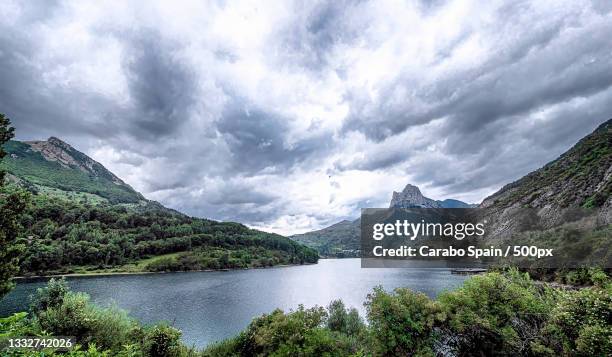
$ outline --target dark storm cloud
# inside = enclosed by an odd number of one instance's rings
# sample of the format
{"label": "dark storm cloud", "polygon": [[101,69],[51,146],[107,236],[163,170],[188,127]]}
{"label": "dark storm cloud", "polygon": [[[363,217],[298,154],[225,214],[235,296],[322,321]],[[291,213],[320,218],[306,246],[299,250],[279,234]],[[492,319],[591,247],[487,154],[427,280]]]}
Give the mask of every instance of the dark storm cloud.
{"label": "dark storm cloud", "polygon": [[[352,112],[345,125],[345,131],[356,130],[363,132],[372,139],[379,141],[402,132],[412,126],[424,124],[436,119],[448,116],[452,124],[448,129],[467,133],[477,130],[487,124],[502,118],[525,113],[543,106],[557,103],[579,96],[587,96],[609,88],[612,83],[612,73],[609,69],[612,64],[607,33],[612,30],[612,25],[607,25],[599,31],[572,41],[566,46],[562,43],[550,48],[545,47],[564,30],[571,31],[570,24],[563,18],[534,30],[525,29],[525,34],[518,43],[512,43],[509,48],[500,48],[500,52],[477,69],[456,73],[448,77],[439,78],[435,83],[423,87],[398,101],[395,92],[399,89],[412,87],[411,79],[402,77],[382,89],[378,106],[372,108],[368,101],[361,103],[364,99],[353,97]],[[515,20],[526,10],[524,6],[510,5],[499,11],[505,15],[505,22],[499,26],[511,31]],[[412,109],[415,102],[424,108]]]}
{"label": "dark storm cloud", "polygon": [[129,123],[132,134],[136,137],[147,140],[160,138],[176,132],[190,118],[190,111],[198,98],[195,96],[197,92],[196,74],[176,57],[177,44],[166,42],[158,31],[146,30],[132,34],[128,34],[124,54],[124,66],[133,107],[131,109],[133,117]]}
{"label": "dark storm cloud", "polygon": [[[359,131],[375,142],[381,143],[412,128],[443,118],[444,126],[432,133],[435,137],[444,138],[443,153],[462,164],[463,169],[452,174],[440,169],[442,163],[436,158],[423,162],[410,161],[413,157],[427,154],[417,147],[402,153],[393,150],[393,145],[387,153],[368,153],[368,159],[353,165],[348,165],[349,169],[382,169],[399,164],[408,164],[416,180],[454,191],[463,192],[489,186],[499,185],[539,167],[565,150],[601,122],[612,116],[612,103],[592,98],[609,95],[612,87],[612,59],[608,33],[612,32],[612,23],[600,24],[596,31],[589,32],[583,30],[590,24],[564,17],[530,28],[521,28],[520,40],[504,47],[477,69],[457,72],[448,77],[438,78],[433,84],[405,91],[410,95],[397,100],[397,91],[414,86],[409,77],[400,76],[398,80],[383,88],[380,102],[374,105],[359,94],[351,94],[351,113],[344,127],[345,132]],[[503,22],[497,25],[499,31],[512,30],[530,8],[524,2],[502,7]],[[550,114],[551,118],[537,125],[531,125],[531,130],[517,130],[513,128],[517,122],[523,129],[529,126],[530,117],[547,108],[564,105],[580,98],[592,100],[590,105],[571,107]],[[580,30],[585,31],[580,37],[573,34]],[[527,147],[527,152],[518,156]]]}
{"label": "dark storm cloud", "polygon": [[338,45],[349,44],[358,38],[360,29],[350,22],[351,17],[363,1],[349,0],[313,3],[307,2],[301,3],[298,10],[301,16],[284,28],[278,30],[280,38],[277,47],[283,65],[298,66],[311,71],[321,71],[327,67],[334,50]]}
{"label": "dark storm cloud", "polygon": [[[21,3],[20,16],[0,21],[0,110],[12,119],[13,124],[17,129],[18,138],[36,139],[49,134],[47,127],[51,124],[57,132],[70,133],[81,131],[90,132],[90,128],[86,122],[75,117],[74,100],[70,98],[70,91],[63,87],[58,83],[49,83],[44,80],[45,68],[40,64],[39,42],[41,41],[36,31],[24,31],[24,29],[34,28],[52,20],[62,12],[55,1],[51,1],[38,4],[30,3]],[[78,100],[93,103],[100,102],[99,98],[84,94]]]}
{"label": "dark storm cloud", "polygon": [[261,205],[265,205],[274,201],[276,197],[267,193],[259,192],[250,187],[233,185],[231,186],[224,186],[223,189],[214,191],[207,199],[208,202],[214,205],[224,204],[225,205],[241,205],[246,204]]}
{"label": "dark storm cloud", "polygon": [[308,161],[324,155],[332,146],[332,135],[327,135],[301,139],[295,143],[288,143],[286,139],[289,129],[289,119],[273,112],[250,106],[243,101],[237,99],[236,104],[227,106],[217,125],[217,129],[231,150],[233,167],[236,171],[251,174],[267,169],[267,173],[289,171],[295,164],[305,165]]}

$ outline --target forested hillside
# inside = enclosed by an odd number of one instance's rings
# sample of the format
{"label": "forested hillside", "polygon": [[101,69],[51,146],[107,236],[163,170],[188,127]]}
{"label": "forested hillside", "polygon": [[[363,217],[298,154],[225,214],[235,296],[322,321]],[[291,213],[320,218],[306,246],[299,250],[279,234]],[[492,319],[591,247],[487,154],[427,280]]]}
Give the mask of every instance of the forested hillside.
{"label": "forested hillside", "polygon": [[31,194],[31,204],[20,222],[26,233],[23,239],[26,248],[21,261],[21,275],[123,271],[170,271],[262,267],[283,264],[316,263],[319,255],[313,250],[282,236],[250,229],[242,224],[189,217],[153,201],[149,201],[100,164],[57,138],[51,138],[47,141],[24,142],[12,141],[4,145],[8,154],[1,166],[6,169],[11,185],[6,190],[28,190]]}
{"label": "forested hillside", "polygon": [[27,249],[22,259],[21,274],[38,274],[84,272],[93,270],[114,268],[119,271],[191,270],[260,267],[282,264],[316,263],[318,256],[315,251],[281,236],[251,229],[239,223],[223,222],[188,217],[151,203],[136,208],[119,205],[89,205],[43,194],[33,195],[33,204],[23,219],[23,224],[27,232]]}

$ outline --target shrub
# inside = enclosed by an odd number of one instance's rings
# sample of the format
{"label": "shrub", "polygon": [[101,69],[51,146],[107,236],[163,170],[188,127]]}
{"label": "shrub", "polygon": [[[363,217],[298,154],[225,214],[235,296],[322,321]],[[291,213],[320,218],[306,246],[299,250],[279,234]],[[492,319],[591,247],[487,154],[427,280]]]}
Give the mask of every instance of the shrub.
{"label": "shrub", "polygon": [[559,352],[567,354],[577,354],[595,356],[608,356],[612,354],[612,289],[609,287],[605,289],[599,288],[587,288],[566,293],[560,300],[552,312],[550,321],[546,328],[552,347]]}
{"label": "shrub", "polygon": [[441,294],[439,300],[446,315],[447,319],[443,327],[451,347],[459,354],[471,353],[483,355],[502,354],[508,355],[527,354],[532,349],[531,341],[538,341],[541,337],[541,328],[550,312],[555,297],[546,290],[539,290],[526,275],[513,270],[504,275],[497,273],[491,273],[481,276],[476,276],[468,280],[457,290]]}
{"label": "shrub", "polygon": [[51,279],[46,288],[38,289],[36,297],[33,302],[32,307],[35,319],[34,324],[39,330],[61,336],[75,336],[80,344],[86,346],[90,343],[96,343],[98,347],[104,349],[119,350],[121,346],[129,342],[131,332],[136,327],[136,323],[128,317],[125,312],[114,307],[100,308],[90,303],[89,296],[83,293],[75,293],[68,290],[65,280],[59,280]]}
{"label": "shrub", "polygon": [[417,293],[404,288],[395,289],[393,293],[387,293],[380,287],[376,287],[373,293],[368,295],[365,305],[367,309],[367,315],[372,336],[372,348],[375,355],[391,356],[400,355],[433,355],[431,347],[433,345],[435,324],[443,319],[440,305],[421,293]]}
{"label": "shrub", "polygon": [[43,311],[51,307],[57,307],[61,305],[65,296],[69,291],[65,278],[59,279],[51,278],[45,288],[38,288],[35,297],[34,297],[30,308],[35,312]]}
{"label": "shrub", "polygon": [[14,336],[32,335],[32,330],[28,323],[27,316],[28,314],[25,312],[20,312],[9,316],[0,318],[0,341],[5,337]]}
{"label": "shrub", "polygon": [[297,310],[286,314],[280,310],[276,310],[270,314],[255,319],[244,332],[234,339],[213,345],[203,352],[204,356],[345,356],[353,354],[352,346],[346,335],[334,332],[324,327],[327,315],[325,308],[317,307],[306,309],[301,305]]}
{"label": "shrub", "polygon": [[180,356],[181,350],[181,344],[180,342],[181,332],[173,327],[165,325],[158,325],[151,328],[146,332],[144,346],[144,350],[147,356],[156,357],[171,357]]}

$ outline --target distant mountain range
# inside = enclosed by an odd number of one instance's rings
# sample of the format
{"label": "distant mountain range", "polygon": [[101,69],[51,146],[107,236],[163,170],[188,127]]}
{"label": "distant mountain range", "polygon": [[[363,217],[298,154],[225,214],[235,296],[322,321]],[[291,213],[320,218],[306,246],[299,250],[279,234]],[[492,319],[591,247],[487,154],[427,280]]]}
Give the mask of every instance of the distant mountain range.
{"label": "distant mountain range", "polygon": [[[360,245],[360,228],[361,223],[360,218],[352,221],[344,220],[323,229],[291,236],[290,238],[315,249],[323,256],[350,257],[358,256],[358,252]],[[478,206],[453,199],[435,200],[423,196],[419,188],[408,183],[401,192],[393,192],[389,208],[466,208]]]}
{"label": "distant mountain range", "polygon": [[[402,192],[393,192],[390,207],[408,208],[412,207],[449,208],[483,207],[492,212],[492,219],[505,224],[498,224],[497,229],[511,229],[511,223],[517,211],[523,208],[533,208],[544,224],[544,229],[551,229],[565,223],[568,214],[578,208],[597,211],[599,224],[612,224],[612,118],[599,126],[595,131],[579,141],[576,145],[556,159],[543,167],[504,187],[492,195],[484,199],[480,205],[474,205],[455,200],[436,201],[423,196],[417,186],[408,184]],[[354,256],[359,248],[359,239],[360,219],[352,221],[343,221],[321,230],[291,236],[291,238],[316,249],[323,255],[332,256]]]}

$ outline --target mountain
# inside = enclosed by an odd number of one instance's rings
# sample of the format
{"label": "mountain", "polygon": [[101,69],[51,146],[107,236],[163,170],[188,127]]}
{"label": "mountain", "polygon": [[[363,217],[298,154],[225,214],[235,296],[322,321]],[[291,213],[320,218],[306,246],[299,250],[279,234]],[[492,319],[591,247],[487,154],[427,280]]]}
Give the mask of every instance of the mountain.
{"label": "mountain", "polygon": [[33,191],[39,191],[51,194],[70,196],[112,203],[137,203],[145,200],[143,196],[99,163],[57,138],[51,137],[46,141],[29,141],[25,142],[11,141],[5,145],[7,155],[0,166],[8,172],[9,179]]}
{"label": "mountain", "polygon": [[344,220],[323,229],[301,234],[291,236],[290,238],[300,243],[317,250],[322,255],[327,256],[350,257],[357,257],[360,245],[360,218],[352,221]]}
{"label": "mountain", "polygon": [[484,199],[480,206],[505,214],[519,207],[528,207],[536,209],[539,216],[545,219],[549,226],[553,226],[563,223],[565,212],[580,207],[587,209],[597,209],[602,220],[608,223],[612,222],[612,118],[601,125],[593,132],[582,139],[570,149],[554,161],[514,182],[510,183],[492,195]]}
{"label": "mountain", "polygon": [[521,178],[505,186],[492,195],[484,199],[481,206],[487,216],[489,240],[501,245],[526,246],[536,246],[554,250],[554,257],[533,260],[525,259],[519,264],[524,268],[530,268],[531,273],[539,274],[554,268],[561,269],[585,266],[597,266],[608,268],[612,265],[612,252],[610,245],[612,232],[612,119],[602,124],[555,160]]}
{"label": "mountain", "polygon": [[466,208],[475,207],[476,205],[469,204],[455,199],[435,200],[423,196],[419,188],[408,183],[401,192],[393,192],[391,201],[389,207],[392,208]]}
{"label": "mountain", "polygon": [[[360,233],[361,223],[360,218],[352,221],[344,220],[323,229],[291,236],[290,238],[305,245],[315,249],[322,255],[326,256],[347,257],[355,257],[359,256],[360,242]],[[437,201],[423,196],[419,188],[408,183],[401,192],[393,192],[390,204],[390,208],[416,208],[420,207],[425,208],[467,208],[475,206],[458,200],[448,199],[441,201]]]}
{"label": "mountain", "polygon": [[419,188],[411,184],[407,184],[404,189],[400,192],[393,191],[392,197],[389,208],[413,208],[417,207],[424,208],[442,208],[441,204],[437,201],[435,201],[422,195]]}
{"label": "mountain", "polygon": [[[223,222],[191,217],[148,200],[99,163],[59,139],[51,137],[47,141],[9,142],[4,147],[8,154],[2,162],[0,167],[8,172],[7,179],[11,184],[1,190],[26,189],[32,193],[32,202],[21,223],[26,232],[23,242],[26,248],[20,266],[20,275],[38,275],[76,273],[109,272],[172,271],[261,267],[283,264],[315,263],[319,258],[316,251],[282,236],[251,229],[239,223]],[[0,201],[4,196],[4,191],[0,191]]]}

